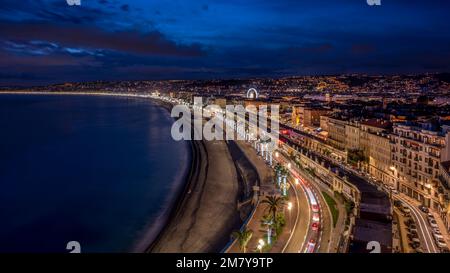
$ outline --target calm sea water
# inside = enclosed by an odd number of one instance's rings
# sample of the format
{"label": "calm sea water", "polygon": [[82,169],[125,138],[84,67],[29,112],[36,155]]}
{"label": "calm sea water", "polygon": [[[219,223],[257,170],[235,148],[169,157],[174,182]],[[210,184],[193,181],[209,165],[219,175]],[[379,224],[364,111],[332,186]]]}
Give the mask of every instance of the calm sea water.
{"label": "calm sea water", "polygon": [[145,245],[142,240],[151,240],[161,227],[170,207],[183,185],[190,157],[187,142],[174,142],[170,135],[172,120],[166,110],[143,99],[92,96],[0,95],[0,252],[68,252],[65,245],[70,241],[79,241],[82,252],[119,252],[132,250],[138,245]]}

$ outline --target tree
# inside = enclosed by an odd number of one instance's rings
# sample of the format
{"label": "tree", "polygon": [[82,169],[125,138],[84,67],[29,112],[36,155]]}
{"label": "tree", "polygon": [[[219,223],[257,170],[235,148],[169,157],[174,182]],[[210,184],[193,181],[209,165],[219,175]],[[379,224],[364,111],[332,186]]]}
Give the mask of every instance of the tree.
{"label": "tree", "polygon": [[233,232],[232,237],[236,239],[238,242],[240,248],[243,253],[246,253],[247,246],[249,242],[252,237],[253,233],[253,231],[246,228],[245,228],[241,231],[237,231]]}
{"label": "tree", "polygon": [[272,219],[276,220],[276,215],[279,209],[284,205],[285,201],[284,197],[269,196],[267,198],[260,202],[267,204],[267,208],[266,208],[272,216]]}
{"label": "tree", "polygon": [[285,216],[283,213],[279,213],[281,214],[278,214],[276,219],[275,220],[274,224],[275,236],[277,237],[281,234],[282,230],[286,223]]}

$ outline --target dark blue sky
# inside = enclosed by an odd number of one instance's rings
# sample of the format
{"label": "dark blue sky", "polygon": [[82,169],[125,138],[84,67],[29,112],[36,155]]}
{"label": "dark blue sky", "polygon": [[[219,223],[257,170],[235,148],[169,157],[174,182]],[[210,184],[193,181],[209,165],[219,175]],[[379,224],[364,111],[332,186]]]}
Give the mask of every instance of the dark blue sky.
{"label": "dark blue sky", "polygon": [[159,1],[85,0],[81,0],[82,6],[68,6],[65,0],[0,0],[0,84],[39,84],[70,81],[145,79],[193,79],[353,73],[387,74],[398,73],[449,72],[450,68],[450,1],[410,0],[381,0],[382,6],[368,6],[365,0],[294,0],[280,1],[244,0],[192,1],[164,0]]}

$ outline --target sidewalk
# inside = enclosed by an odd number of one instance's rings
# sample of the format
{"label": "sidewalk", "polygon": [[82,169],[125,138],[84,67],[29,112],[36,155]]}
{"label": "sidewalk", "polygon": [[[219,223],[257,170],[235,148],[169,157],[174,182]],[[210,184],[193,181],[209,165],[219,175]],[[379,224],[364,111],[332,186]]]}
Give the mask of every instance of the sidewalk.
{"label": "sidewalk", "polygon": [[[297,205],[296,196],[293,189],[291,187],[288,193],[289,199],[285,203],[285,207],[283,211],[285,214],[286,224],[277,240],[272,246],[269,252],[276,253],[281,253],[285,248],[286,244],[291,237],[290,231],[292,231],[297,217],[299,213]],[[259,156],[250,143],[243,141],[236,141],[236,142],[240,149],[244,152],[248,159],[255,167],[258,173],[261,182],[260,187],[275,187],[272,182],[273,176],[273,169]],[[260,238],[267,242],[267,230],[260,225],[264,215],[268,213],[266,204],[261,204],[261,201],[266,198],[263,196],[259,196],[259,203],[252,217],[247,224],[247,229],[252,230],[253,231],[253,235],[247,246],[247,252],[258,252],[257,248]],[[235,240],[226,252],[229,253],[240,253],[239,245]],[[292,211],[289,213],[286,207],[288,202],[292,202]]]}

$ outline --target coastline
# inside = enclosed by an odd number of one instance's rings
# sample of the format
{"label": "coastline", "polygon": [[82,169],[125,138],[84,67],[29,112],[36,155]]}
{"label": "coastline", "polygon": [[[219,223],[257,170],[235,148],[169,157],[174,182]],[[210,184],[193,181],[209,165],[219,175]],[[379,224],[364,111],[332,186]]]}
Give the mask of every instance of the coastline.
{"label": "coastline", "polygon": [[[131,245],[130,252],[220,252],[229,241],[232,231],[238,229],[242,223],[240,212],[237,208],[237,202],[241,193],[241,187],[235,164],[225,141],[189,141],[190,165],[186,164],[184,176],[180,179],[180,183],[173,195],[173,199],[167,202],[167,206],[156,220],[165,222],[156,226],[148,225]],[[118,93],[96,92],[10,92],[0,91],[0,94],[51,95],[82,95],[128,97],[133,98],[143,98],[167,110],[170,114],[172,106],[169,102],[162,101],[149,95]]]}
{"label": "coastline", "polygon": [[[188,197],[188,193],[189,189],[195,181],[194,179],[198,172],[198,165],[197,161],[201,161],[198,149],[199,142],[192,140],[188,141],[189,151],[188,159],[189,163],[181,179],[181,184],[174,194],[175,198],[166,209],[167,213],[163,223],[152,240],[146,241],[144,238],[144,241],[140,240],[133,249],[133,252],[150,252],[161,239],[166,229],[176,216]],[[154,103],[165,109],[170,114],[172,106],[168,103],[152,98],[150,100]]]}

